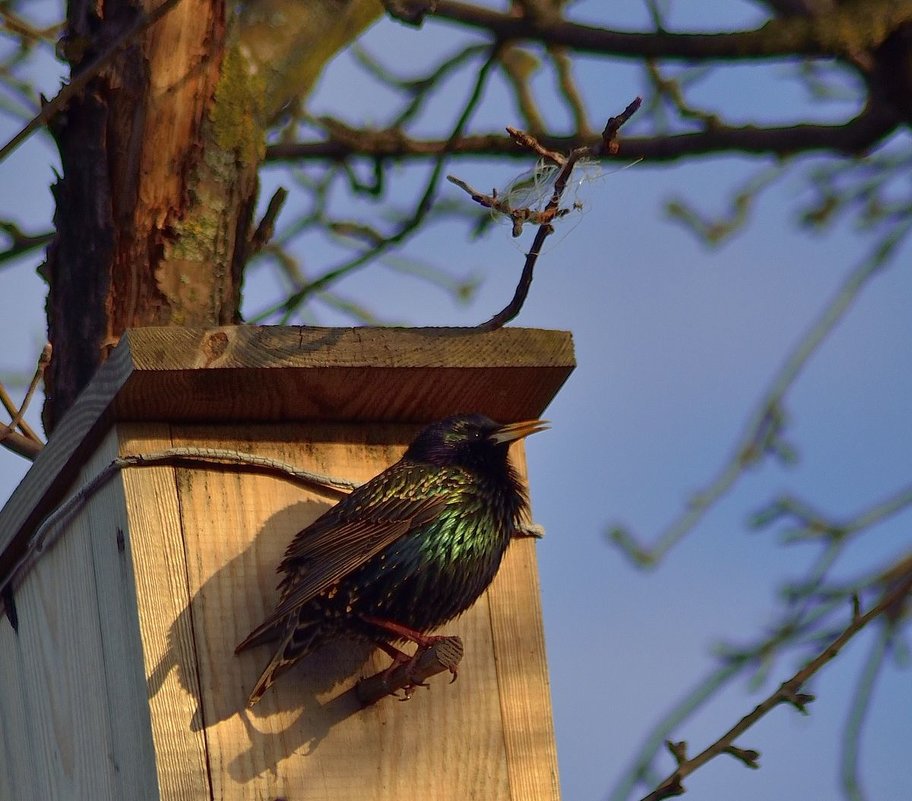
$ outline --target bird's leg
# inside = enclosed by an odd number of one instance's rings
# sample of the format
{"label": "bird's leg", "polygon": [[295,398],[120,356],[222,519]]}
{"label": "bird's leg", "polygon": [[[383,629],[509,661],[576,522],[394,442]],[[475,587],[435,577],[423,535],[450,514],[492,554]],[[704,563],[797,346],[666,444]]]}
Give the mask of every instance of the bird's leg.
{"label": "bird's leg", "polygon": [[384,651],[393,661],[394,665],[407,663],[412,657],[384,640],[376,639],[374,642],[375,646]]}
{"label": "bird's leg", "polygon": [[[411,663],[415,664],[423,652],[434,646],[438,642],[447,638],[439,635],[427,635],[398,623],[369,615],[361,615],[362,620],[371,625],[384,630],[402,639],[416,643],[417,648],[416,653],[409,658]],[[395,666],[399,657],[406,656],[392,646],[387,646],[397,653],[395,657],[385,646],[379,646],[393,657]],[[454,666],[450,671],[452,675],[451,684],[457,679],[457,671]],[[406,688],[406,698],[410,697],[410,688]],[[416,686],[428,686],[419,682]]]}
{"label": "bird's leg", "polygon": [[412,642],[421,648],[429,648],[444,637],[437,635],[428,635],[400,624],[370,615],[361,615],[361,619],[368,624],[376,627],[396,636],[397,638]]}

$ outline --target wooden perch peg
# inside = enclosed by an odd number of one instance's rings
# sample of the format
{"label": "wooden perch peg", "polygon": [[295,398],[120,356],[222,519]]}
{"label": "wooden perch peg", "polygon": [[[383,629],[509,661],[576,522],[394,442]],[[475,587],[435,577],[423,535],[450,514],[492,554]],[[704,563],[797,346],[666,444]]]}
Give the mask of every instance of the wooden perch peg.
{"label": "wooden perch peg", "polygon": [[395,695],[401,690],[405,693],[399,700],[409,700],[415,687],[424,686],[427,679],[448,670],[455,680],[458,666],[464,654],[464,646],[461,638],[457,636],[442,637],[427,648],[419,649],[414,658],[361,680],[356,687],[356,693],[362,707],[370,706],[388,695]]}

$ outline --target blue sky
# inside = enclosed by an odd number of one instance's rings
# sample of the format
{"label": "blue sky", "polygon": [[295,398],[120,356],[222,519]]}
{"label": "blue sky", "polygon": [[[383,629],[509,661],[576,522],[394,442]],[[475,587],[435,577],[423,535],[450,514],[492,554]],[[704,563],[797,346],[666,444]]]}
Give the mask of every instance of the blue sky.
{"label": "blue sky", "polygon": [[[788,437],[802,457],[793,468],[767,463],[751,472],[653,572],[638,572],[605,538],[609,524],[621,521],[649,542],[723,463],[758,399],[786,355],[871,244],[849,224],[821,236],[798,229],[794,214],[807,190],[799,167],[760,197],[747,230],[719,249],[709,249],[662,215],[662,203],[681,195],[705,211],[724,211],[729,192],[758,169],[759,161],[729,157],[662,166],[640,163],[582,188],[585,210],[574,228],[545,252],[519,325],[572,330],[579,366],[548,412],[554,428],[527,443],[535,516],[549,532],[538,547],[562,786],[567,801],[602,800],[623,773],[638,744],[666,709],[717,664],[710,652],[715,643],[752,641],[773,620],[779,586],[801,576],[818,552],[814,545],[784,545],[776,530],[750,531],[747,516],[786,489],[835,516],[854,514],[909,483],[912,392],[912,284],[908,245],[871,284],[787,395]],[[688,780],[689,797],[709,799],[838,798],[839,737],[852,688],[875,633],[862,635],[814,681],[810,716],[778,708],[738,743],[762,751],[760,771],[749,771],[732,759],[715,760]],[[451,271],[484,279],[472,305],[463,306],[426,284],[377,265],[345,281],[343,290],[387,319],[427,326],[477,323],[505,304],[522,267],[522,253],[504,227],[473,244],[456,225],[437,225],[413,239],[403,252]],[[861,777],[871,799],[898,799],[897,788],[912,786],[912,684],[908,668],[888,657],[864,733]],[[0,270],[0,307],[6,340],[0,371],[28,372],[43,345],[43,289],[34,258]],[[808,102],[780,65],[759,70],[729,69],[711,84],[713,102],[737,119],[796,119]],[[55,158],[46,137],[34,137],[0,167],[3,207],[30,230],[48,225],[52,211],[49,190]],[[741,679],[675,732],[695,752],[718,736],[797,668],[794,659],[784,658],[757,693]],[[328,69],[311,108],[355,121],[381,118],[386,98],[342,57]],[[588,58],[579,72],[591,109],[602,118],[618,112],[642,88],[631,67]],[[845,579],[909,549],[911,513],[865,533],[837,569]],[[452,27],[429,25],[420,33],[384,20],[372,29],[365,42],[373,53],[408,52],[416,61],[452,46]],[[474,76],[455,78],[424,124],[430,133],[447,129]],[[477,118],[489,129],[520,123],[503,87],[493,86]],[[522,168],[463,164],[450,170],[481,188]],[[0,455],[0,495],[8,495],[28,465],[4,451]],[[338,260],[337,251],[309,239],[305,266],[318,273]],[[639,3],[612,3],[613,24],[633,26],[645,19]],[[260,270],[249,280],[247,310],[259,308],[272,296]],[[415,170],[393,172],[397,194],[407,199],[420,181]],[[757,19],[755,5],[735,2],[725,10],[746,23]],[[17,126],[8,116],[0,116],[0,138],[7,139]],[[53,62],[42,75],[45,95],[54,92]],[[593,18],[603,4],[580,3],[579,16]],[[322,309],[319,322],[347,325],[348,320]],[[263,184],[289,183],[270,169]],[[676,24],[700,27],[705,20],[681,17]],[[441,195],[459,199],[460,191],[446,184]]]}

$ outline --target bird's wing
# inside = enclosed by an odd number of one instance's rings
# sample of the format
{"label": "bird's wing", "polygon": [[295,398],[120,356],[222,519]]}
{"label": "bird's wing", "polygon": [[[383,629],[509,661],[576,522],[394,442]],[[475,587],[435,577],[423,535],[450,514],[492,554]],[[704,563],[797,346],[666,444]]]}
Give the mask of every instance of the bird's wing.
{"label": "bird's wing", "polygon": [[383,490],[372,481],[357,490],[296,535],[278,569],[287,574],[280,585],[283,592],[281,601],[266,620],[236,647],[236,652],[269,639],[278,631],[284,618],[356,569],[412,529],[436,519],[448,501],[444,494],[424,495],[419,492],[418,497],[391,496],[381,500],[373,500],[383,496]]}
{"label": "bird's wing", "polygon": [[285,595],[273,615],[284,616],[322,592],[359,567],[412,529],[431,521],[439,515],[446,503],[446,497],[438,496],[409,501],[396,499],[371,510],[371,518],[360,518],[345,522],[331,521],[305,529],[292,543],[280,567],[290,573]]}

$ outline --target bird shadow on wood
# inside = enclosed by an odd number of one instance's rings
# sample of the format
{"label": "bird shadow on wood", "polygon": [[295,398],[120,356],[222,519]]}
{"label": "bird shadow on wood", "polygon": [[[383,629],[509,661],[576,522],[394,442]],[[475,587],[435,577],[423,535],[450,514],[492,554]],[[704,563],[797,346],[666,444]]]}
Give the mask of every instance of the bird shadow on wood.
{"label": "bird shadow on wood", "polygon": [[[234,647],[271,610],[278,597],[275,588],[279,577],[262,586],[238,586],[244,583],[258,584],[250,565],[260,563],[277,565],[292,536],[327,509],[330,503],[308,501],[294,504],[269,517],[247,548],[205,581],[169,629],[167,652],[147,677],[150,699],[159,693],[173,670],[180,685],[198,703],[187,725],[194,731],[205,730],[238,715],[249,737],[249,750],[230,761],[229,772],[236,781],[246,781],[267,770],[274,770],[278,761],[292,753],[312,754],[334,726],[362,710],[353,688],[359,679],[385,667],[384,656],[370,657],[375,650],[371,644],[341,639],[316,651],[282,674],[253,709],[246,708],[247,697],[272,655],[276,643],[268,643],[235,656]],[[251,618],[250,607],[264,610],[258,619]],[[249,555],[256,542],[256,558]]]}

